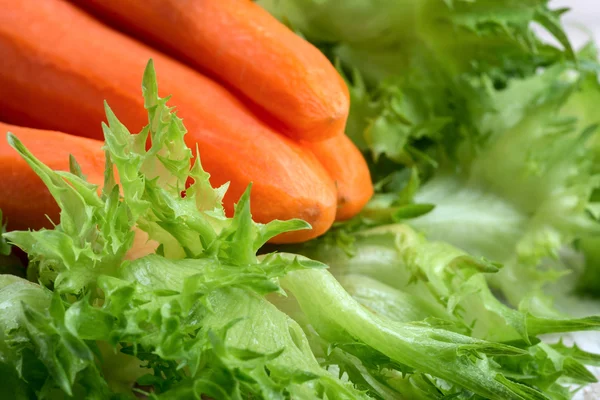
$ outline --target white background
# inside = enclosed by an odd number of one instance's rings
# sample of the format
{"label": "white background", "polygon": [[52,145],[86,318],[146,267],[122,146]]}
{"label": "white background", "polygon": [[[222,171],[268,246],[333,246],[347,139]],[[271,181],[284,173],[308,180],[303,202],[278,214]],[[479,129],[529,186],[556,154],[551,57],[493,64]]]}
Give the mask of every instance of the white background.
{"label": "white background", "polygon": [[571,39],[576,46],[583,44],[589,38],[591,32],[597,43],[600,43],[600,0],[555,0],[550,2],[551,8],[556,8],[567,7],[571,9],[564,17],[563,20],[569,32]]}

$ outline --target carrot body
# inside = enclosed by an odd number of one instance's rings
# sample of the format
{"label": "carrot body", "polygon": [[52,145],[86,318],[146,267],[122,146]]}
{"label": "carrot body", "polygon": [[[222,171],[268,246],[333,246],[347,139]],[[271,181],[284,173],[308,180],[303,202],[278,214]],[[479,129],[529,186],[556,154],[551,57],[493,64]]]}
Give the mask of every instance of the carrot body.
{"label": "carrot body", "polygon": [[99,185],[103,183],[104,155],[102,148],[103,142],[97,140],[73,136],[54,131],[47,131],[21,127],[0,123],[0,188],[0,208],[3,212],[3,216],[8,220],[8,229],[38,229],[52,226],[46,215],[51,218],[53,222],[58,223],[59,208],[43,182],[13,148],[9,146],[6,137],[6,132],[13,132],[33,154],[52,169],[69,171],[69,154],[73,155],[80,165],[89,182]]}
{"label": "carrot body", "polygon": [[360,151],[346,135],[339,135],[333,138],[319,142],[304,142],[303,145],[314,153],[336,184],[338,196],[338,206],[336,216],[337,221],[349,219],[358,213],[371,198],[374,191],[368,167]]}
{"label": "carrot body", "polygon": [[280,135],[256,117],[233,95],[220,85],[183,65],[101,24],[76,7],[61,0],[22,0],[18,1],[0,0],[0,52],[2,59],[0,66],[0,119],[22,125],[59,130],[82,136],[102,138],[100,123],[104,118],[103,99],[107,100],[119,118],[132,132],[136,132],[147,123],[140,86],[143,71],[148,59],[153,58],[158,77],[161,95],[173,94],[173,101],[189,132],[186,138],[191,149],[198,145],[204,167],[211,175],[211,182],[215,185],[232,182],[223,204],[230,215],[233,207],[249,183],[253,182],[251,199],[253,216],[259,223],[278,219],[302,218],[313,226],[312,230],[286,234],[274,240],[284,242],[303,241],[324,233],[331,225],[335,217],[336,201],[335,186],[325,170],[311,153],[292,140]]}
{"label": "carrot body", "polygon": [[295,34],[256,4],[247,0],[74,0],[124,30],[134,34],[165,50],[193,67],[209,72],[238,90],[269,112],[285,126],[287,134],[293,138],[312,141],[325,139],[343,133],[349,110],[349,100],[348,89],[333,66],[319,50]]}

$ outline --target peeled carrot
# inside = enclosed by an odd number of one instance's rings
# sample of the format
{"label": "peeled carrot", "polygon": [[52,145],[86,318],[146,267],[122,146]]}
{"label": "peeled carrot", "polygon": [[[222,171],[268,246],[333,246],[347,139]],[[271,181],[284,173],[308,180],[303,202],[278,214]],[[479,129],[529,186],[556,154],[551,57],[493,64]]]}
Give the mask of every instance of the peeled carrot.
{"label": "peeled carrot", "polygon": [[290,137],[303,140],[318,141],[343,133],[349,109],[348,89],[333,66],[317,48],[298,36],[253,2],[246,0],[199,0],[195,1],[165,0],[72,0],[103,17],[108,21],[177,57],[191,66],[210,73],[235,88],[281,121]]}
{"label": "peeled carrot", "polygon": [[171,104],[176,105],[189,132],[186,136],[188,145],[193,148],[198,145],[204,167],[211,175],[211,181],[215,186],[230,181],[231,185],[225,200],[225,208],[230,215],[233,207],[249,183],[253,182],[251,198],[253,217],[261,223],[277,219],[302,218],[312,225],[314,229],[282,235],[274,240],[281,242],[304,241],[324,233],[334,221],[336,205],[335,186],[325,170],[311,152],[275,131],[255,116],[233,95],[220,85],[185,66],[103,25],[76,7],[62,0],[0,0],[0,52],[2,59],[0,66],[0,119],[17,124],[63,131],[82,136],[101,138],[100,121],[104,120],[103,99],[107,100],[117,115],[133,133],[148,122],[140,89],[142,73],[149,58],[153,58],[157,72],[161,96],[172,94]]}
{"label": "peeled carrot", "polygon": [[52,169],[69,171],[69,154],[73,155],[80,165],[89,182],[100,185],[103,181],[104,162],[105,158],[102,149],[103,141],[73,136],[54,131],[47,131],[16,126],[0,123],[0,191],[0,208],[8,223],[8,229],[38,229],[52,226],[46,215],[54,222],[58,224],[59,208],[42,181],[14,149],[10,147],[6,139],[6,133],[11,132],[16,135],[33,154]]}
{"label": "peeled carrot", "polygon": [[314,153],[336,184],[338,196],[338,206],[336,216],[337,221],[346,220],[359,213],[372,196],[374,191],[368,167],[360,151],[346,135],[339,135],[333,138],[319,142],[304,142],[303,145]]}

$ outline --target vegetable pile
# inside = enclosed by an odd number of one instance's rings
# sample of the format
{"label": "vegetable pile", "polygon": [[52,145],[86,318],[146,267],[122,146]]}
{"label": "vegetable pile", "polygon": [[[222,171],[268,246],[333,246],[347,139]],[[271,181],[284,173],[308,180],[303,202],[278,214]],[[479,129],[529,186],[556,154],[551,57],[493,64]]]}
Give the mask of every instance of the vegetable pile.
{"label": "vegetable pile", "polygon": [[[561,10],[550,10],[545,1],[260,0],[259,4],[318,48],[336,67],[349,88],[350,113],[344,116],[344,86],[324,57],[252,3],[232,0],[197,2],[185,10],[181,2],[148,0],[144,6],[117,0],[80,2],[87,10],[189,64],[194,70],[103,25],[79,9],[60,0],[39,3],[27,0],[10,6],[7,19],[0,14],[0,49],[15,49],[7,59],[29,70],[0,68],[0,84],[7,81],[11,96],[0,96],[0,119],[30,127],[0,124],[8,139],[0,145],[5,181],[0,188],[0,205],[8,222],[0,239],[0,399],[464,399],[567,400],[598,380],[588,367],[600,367],[600,356],[556,336],[587,330],[600,339],[600,110],[600,65],[593,43],[575,52],[560,25]],[[47,52],[54,39],[43,31],[69,33],[73,28],[59,22],[67,16],[88,35],[89,50],[82,38],[70,35]],[[141,97],[134,99],[132,79],[145,57]],[[319,119],[319,104],[342,109],[339,119]],[[556,44],[543,43],[531,29],[534,22],[554,35]],[[40,18],[36,27],[9,28],[30,12]],[[75,69],[60,67],[73,48],[83,52]],[[244,41],[258,32],[273,32],[251,46]],[[250,84],[238,73],[237,64],[249,65]],[[81,96],[75,101],[56,88],[61,84]],[[183,31],[172,26],[167,14],[178,15]],[[328,66],[302,77],[303,66]],[[33,108],[27,90],[40,90]],[[195,71],[209,71],[223,86]],[[174,97],[159,97],[164,86]],[[53,224],[42,224],[42,215],[48,214]],[[315,93],[302,92],[314,83]]]}
{"label": "vegetable pile", "polygon": [[[360,153],[343,132],[348,113],[348,90],[332,65],[318,50],[294,34],[254,3],[236,0],[207,0],[181,10],[185,4],[177,0],[82,2],[86,7],[101,6],[110,14],[109,23],[118,25],[120,13],[135,16],[136,25],[155,32],[143,38],[160,49],[167,38],[173,45],[170,53],[193,48],[197,62],[186,64],[109,27],[66,0],[26,0],[17,2],[0,0],[0,8],[7,11],[0,14],[0,52],[4,60],[0,65],[0,120],[15,125],[50,130],[97,139],[104,139],[99,123],[104,118],[103,101],[108,101],[130,130],[137,131],[148,122],[142,99],[138,95],[141,72],[151,58],[160,74],[162,90],[178,99],[177,105],[189,131],[185,141],[191,149],[199,151],[214,186],[231,185],[223,200],[227,215],[232,216],[234,204],[252,182],[253,218],[263,223],[276,219],[301,218],[311,224],[312,229],[286,234],[273,239],[279,242],[303,242],[326,232],[335,220],[347,219],[359,212],[373,193],[368,168]],[[43,213],[53,210],[29,207],[22,200],[13,220],[25,215],[36,222],[32,228],[50,227]],[[193,46],[175,36],[181,30],[198,41]],[[271,65],[286,71],[278,74],[271,73]],[[1,190],[18,193],[7,183]],[[0,200],[0,208],[6,208],[5,201]],[[159,41],[155,37],[157,31],[162,32]],[[185,53],[184,61],[194,55]],[[347,162],[354,168],[345,168]]]}

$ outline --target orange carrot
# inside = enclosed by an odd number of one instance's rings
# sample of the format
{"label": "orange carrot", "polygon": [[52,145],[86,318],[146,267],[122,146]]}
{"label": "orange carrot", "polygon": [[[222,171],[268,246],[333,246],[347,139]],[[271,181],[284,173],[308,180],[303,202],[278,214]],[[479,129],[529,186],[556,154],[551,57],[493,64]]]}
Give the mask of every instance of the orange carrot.
{"label": "orange carrot", "polygon": [[0,188],[0,208],[8,222],[8,229],[38,229],[52,226],[46,215],[51,218],[53,222],[58,223],[59,208],[48,190],[42,181],[30,167],[8,143],[6,139],[6,133],[11,132],[16,135],[33,154],[52,169],[69,171],[69,154],[73,155],[81,166],[82,171],[91,183],[101,185],[103,181],[104,161],[104,154],[102,150],[103,142],[97,140],[73,136],[54,131],[47,131],[21,127],[0,123]]}
{"label": "orange carrot", "polygon": [[154,58],[161,95],[173,94],[171,104],[176,105],[189,133],[186,137],[188,145],[193,148],[198,145],[203,163],[215,185],[230,181],[231,185],[224,204],[228,214],[249,183],[253,182],[251,200],[253,216],[259,223],[278,219],[302,218],[313,226],[313,230],[297,232],[278,237],[277,241],[303,241],[324,233],[335,219],[336,195],[334,184],[314,155],[295,142],[276,132],[250,112],[235,96],[213,81],[183,65],[103,25],[76,7],[62,0],[0,0],[0,52],[2,59],[0,66],[0,119],[23,125],[63,131],[82,136],[101,138],[100,122],[104,119],[103,100],[106,99],[122,122],[134,133],[148,122],[139,85],[147,59]]}
{"label": "orange carrot", "polygon": [[336,221],[349,219],[358,213],[370,199],[374,191],[368,167],[360,151],[346,135],[339,135],[333,138],[319,142],[304,142],[303,145],[314,153],[336,184],[338,195],[338,207],[336,215]]}
{"label": "orange carrot", "polygon": [[199,0],[195,1],[165,0],[72,0],[103,17],[109,22],[172,54],[189,65],[212,74],[235,88],[281,121],[292,138],[313,141],[321,140],[343,133],[349,109],[349,97],[347,87],[335,69],[322,53],[308,42],[296,35],[255,3],[245,0]]}

